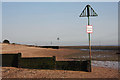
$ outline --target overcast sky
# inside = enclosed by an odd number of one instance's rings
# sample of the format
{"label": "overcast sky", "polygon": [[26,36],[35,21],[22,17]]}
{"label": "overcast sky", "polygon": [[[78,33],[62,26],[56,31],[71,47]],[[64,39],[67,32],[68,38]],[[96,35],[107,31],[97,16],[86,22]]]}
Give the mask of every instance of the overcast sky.
{"label": "overcast sky", "polygon": [[[97,17],[91,17],[90,20],[90,24],[93,25],[93,32],[91,35],[91,39],[92,45],[117,45],[118,43],[118,3],[116,2],[96,2],[90,3],[84,2],[17,2],[7,2],[9,3],[3,2],[2,5],[2,40],[7,39],[11,41],[9,42],[24,44],[46,45],[51,45],[51,43],[52,41],[52,45],[69,45],[73,46],[88,45],[88,35],[86,32],[87,18],[83,18],[79,17],[80,14],[87,4],[90,4],[93,9],[95,10],[98,15]],[[59,36],[60,40],[56,40]]]}

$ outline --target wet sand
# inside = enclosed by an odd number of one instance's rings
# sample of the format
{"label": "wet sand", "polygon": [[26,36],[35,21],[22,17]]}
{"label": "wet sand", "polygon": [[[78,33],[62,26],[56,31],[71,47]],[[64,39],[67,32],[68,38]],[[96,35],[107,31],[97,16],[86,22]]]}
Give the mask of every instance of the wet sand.
{"label": "wet sand", "polygon": [[[67,48],[63,49],[65,48],[55,49],[47,48],[31,47],[23,45],[19,45],[7,44],[2,44],[2,54],[11,53],[18,53],[18,52],[22,53],[22,57],[49,57],[56,56],[57,60],[64,60],[62,59],[69,60],[67,59],[72,60],[84,60],[89,59],[89,53],[88,51],[84,51],[79,49],[69,49]],[[113,51],[114,50],[110,51],[92,51],[92,60],[98,60],[102,61],[100,60],[114,61],[118,61],[118,54],[115,53],[118,51]]]}

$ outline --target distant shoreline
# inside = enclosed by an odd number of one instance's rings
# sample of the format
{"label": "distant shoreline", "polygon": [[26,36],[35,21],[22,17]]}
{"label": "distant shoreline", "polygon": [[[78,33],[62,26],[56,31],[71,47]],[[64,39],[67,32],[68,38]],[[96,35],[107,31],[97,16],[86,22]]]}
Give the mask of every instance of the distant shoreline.
{"label": "distant shoreline", "polygon": [[[53,47],[57,47],[67,49],[89,49],[89,46],[38,46],[32,45],[28,45],[26,46],[33,47],[38,47],[42,48],[51,47],[49,48]],[[118,46],[91,46],[91,49],[94,50],[118,50]]]}
{"label": "distant shoreline", "polygon": [[[91,49],[94,50],[118,50],[118,46],[91,46]],[[89,46],[60,46],[60,48],[64,48],[77,49],[89,49]]]}
{"label": "distant shoreline", "polygon": [[[34,45],[22,44],[10,43],[12,45],[22,45],[30,47],[37,47],[44,48],[49,47],[47,48],[51,47],[49,48],[53,47],[57,47],[65,49],[89,49],[89,46],[53,46],[55,45],[51,46],[38,46]],[[91,49],[94,50],[118,50],[118,47],[120,46],[115,45],[117,46],[113,45],[115,46],[106,46],[102,45],[104,46],[91,46]],[[3,43],[2,42],[2,44],[3,44]]]}

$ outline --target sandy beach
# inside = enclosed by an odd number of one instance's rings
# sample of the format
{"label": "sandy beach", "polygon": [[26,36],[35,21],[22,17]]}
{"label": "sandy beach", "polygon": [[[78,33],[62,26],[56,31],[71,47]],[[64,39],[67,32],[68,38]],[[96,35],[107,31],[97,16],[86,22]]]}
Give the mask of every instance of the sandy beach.
{"label": "sandy beach", "polygon": [[[51,70],[35,69],[26,69],[22,68],[8,67],[2,67],[2,77],[5,78],[118,78],[119,76],[118,69],[110,67],[107,67],[107,64],[106,67],[102,66],[98,66],[92,65],[92,72],[77,71],[61,70]],[[15,54],[19,52],[22,53],[22,57],[49,57],[56,56],[56,60],[58,61],[65,60],[81,60],[79,59],[81,55],[85,56],[88,55],[88,51],[83,51],[76,49],[62,49],[64,48],[58,49],[51,49],[35,47],[31,47],[24,45],[7,44],[0,44],[2,47],[2,53],[0,54],[4,54],[15,53]],[[114,59],[114,57],[116,62],[117,58],[116,60],[117,55],[114,54],[117,52],[113,51],[111,51],[103,52],[105,51],[99,52],[95,51],[97,52],[92,52],[93,54],[91,55],[95,54],[98,55],[111,54],[109,55],[113,57],[110,59]],[[94,58],[95,56],[92,57],[95,59],[97,58]],[[108,56],[105,56],[106,60],[107,59],[106,57]],[[118,65],[114,65],[112,66],[116,66]],[[86,58],[81,58],[84,59]],[[104,61],[104,58],[103,59]]]}
{"label": "sandy beach", "polygon": [[32,69],[24,69],[20,68],[8,67],[3,67],[2,70],[2,77],[5,78],[118,78],[118,71],[114,69],[109,68],[97,67],[92,67],[92,72],[76,71],[59,70],[48,70]]}

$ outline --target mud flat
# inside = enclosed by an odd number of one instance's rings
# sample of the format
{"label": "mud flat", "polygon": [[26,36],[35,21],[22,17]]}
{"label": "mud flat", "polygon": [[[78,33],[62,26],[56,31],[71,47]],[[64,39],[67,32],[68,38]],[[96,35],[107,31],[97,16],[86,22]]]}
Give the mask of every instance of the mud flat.
{"label": "mud flat", "polygon": [[[94,50],[118,50],[118,46],[92,46],[90,47]],[[89,49],[89,46],[60,46],[60,48],[64,48],[75,49]]]}
{"label": "mud flat", "polygon": [[92,61],[92,66],[102,67],[115,69],[118,70],[118,65],[119,67],[118,62],[119,61]]}
{"label": "mud flat", "polygon": [[[76,46],[68,48],[69,47],[65,48],[55,49],[47,48],[33,47],[35,46],[31,47],[24,45],[20,45],[8,44],[0,44],[1,45],[2,45],[2,54],[16,53],[20,52],[22,53],[22,57],[49,57],[56,56],[57,60],[64,60],[62,59],[66,60],[65,59],[69,60],[67,59],[72,60],[80,60],[89,59],[89,54],[88,50],[80,50],[80,49],[78,46],[76,49]],[[92,51],[92,60],[107,61],[118,61],[118,54],[116,54],[117,52],[117,50],[111,50],[103,51],[105,50],[101,51],[98,51],[100,50],[96,51],[94,51],[96,50]],[[116,46],[115,48],[117,48]]]}

